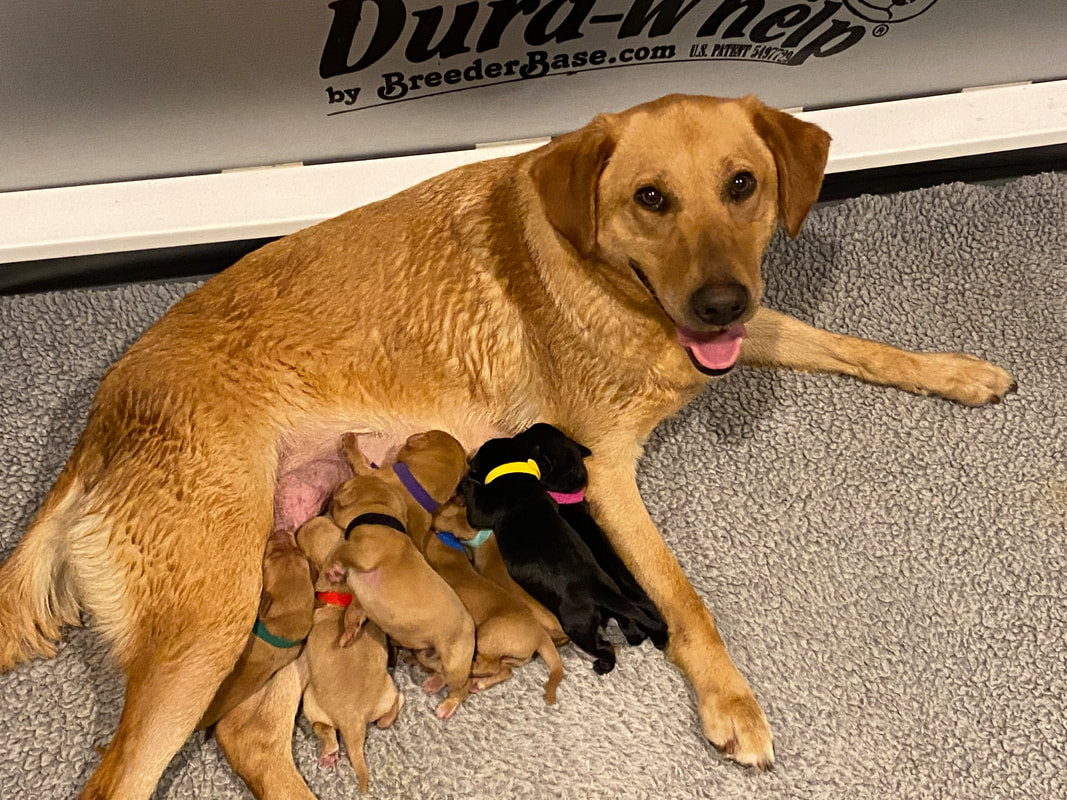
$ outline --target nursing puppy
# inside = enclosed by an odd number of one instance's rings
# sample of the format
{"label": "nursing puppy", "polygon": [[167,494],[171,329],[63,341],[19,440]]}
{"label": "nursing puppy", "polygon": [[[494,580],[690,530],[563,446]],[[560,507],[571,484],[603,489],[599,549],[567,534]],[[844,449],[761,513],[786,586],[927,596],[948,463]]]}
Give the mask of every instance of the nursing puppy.
{"label": "nursing puppy", "polygon": [[346,583],[366,617],[376,623],[396,644],[416,651],[431,650],[440,660],[447,694],[435,711],[439,718],[450,718],[469,694],[471,666],[475,648],[475,625],[470,615],[449,585],[428,565],[407,534],[407,493],[371,468],[358,449],[348,449],[356,475],[336,490],[332,502],[331,517],[346,534],[326,558],[322,576],[334,583]]}
{"label": "nursing puppy", "polygon": [[569,641],[556,616],[524,590],[508,573],[495,538],[490,529],[476,530],[470,526],[466,513],[465,499],[462,494],[457,494],[434,515],[434,527],[449,531],[465,542],[470,554],[472,563],[476,571],[521,601],[550,637],[556,646],[561,646]]}
{"label": "nursing puppy", "polygon": [[264,543],[272,530],[274,487],[286,474],[333,451],[345,430],[379,434],[398,444],[410,433],[436,428],[455,434],[469,452],[494,436],[513,435],[539,420],[555,420],[590,449],[588,497],[595,517],[670,626],[669,655],[691,682],[705,737],[740,763],[768,767],[773,761],[772,732],[751,688],[732,662],[712,616],[648,516],[635,481],[637,461],[649,433],[737,363],[840,373],[976,406],[998,401],[1014,386],[1006,370],[962,353],[912,353],[820,330],[762,306],[761,255],[779,224],[795,237],[819,192],[830,141],[824,130],[748,98],[734,99],[674,95],[607,115],[530,152],[460,167],[392,196],[287,236],[250,254],[174,305],[104,376],[76,448],[17,548],[0,569],[0,670],[55,651],[55,640],[87,612],[126,678],[125,706],[114,736],[83,792],[84,798],[148,799],[167,764],[197,724],[243,649],[259,602]]}
{"label": "nursing puppy", "polygon": [[545,701],[554,705],[558,685],[563,676],[563,664],[550,636],[519,598],[478,573],[468,559],[462,530],[457,535],[449,521],[466,514],[463,509],[451,503],[435,515],[433,528],[425,534],[413,540],[430,565],[452,587],[471,615],[476,625],[476,653],[472,667],[472,690],[479,691],[503,682],[511,677],[513,668],[525,664],[536,654],[541,657],[550,673],[545,688]]}
{"label": "nursing puppy", "polygon": [[369,776],[363,750],[367,724],[373,722],[384,729],[394,722],[404,701],[388,672],[389,651],[385,633],[372,621],[367,621],[348,647],[341,644],[352,632],[346,629],[346,613],[355,600],[345,585],[330,581],[323,572],[323,565],[345,532],[327,517],[316,517],[304,524],[297,533],[297,541],[320,574],[316,587],[317,608],[314,613],[314,623],[306,644],[309,682],[303,696],[303,712],[321,742],[320,766],[333,766],[339,758],[338,728],[343,736],[352,766],[357,776],[361,792],[367,792]]}
{"label": "nursing puppy", "polygon": [[263,591],[258,616],[245,648],[231,673],[223,682],[197,726],[204,729],[216,723],[232,709],[260,690],[273,675],[298,657],[311,628],[314,605],[314,591],[309,563],[290,532],[278,529],[269,538],[263,560]]}
{"label": "nursing puppy", "polygon": [[598,630],[608,617],[614,617],[624,626],[631,620],[643,627],[654,628],[657,623],[621,594],[613,581],[597,564],[591,552],[578,535],[559,515],[557,506],[540,482],[540,474],[533,459],[536,449],[523,440],[498,438],[485,443],[471,461],[470,472],[463,485],[467,516],[471,526],[493,529],[508,573],[536,599],[556,614],[565,632],[576,645],[594,657],[594,670],[600,674],[612,671],[616,661],[614,649]]}
{"label": "nursing puppy", "polygon": [[584,493],[589,478],[583,460],[592,455],[590,450],[572,439],[559,429],[547,423],[537,423],[514,438],[535,448],[534,458],[541,470],[541,482],[558,505],[561,517],[574,529],[589,548],[599,566],[611,577],[622,593],[644,612],[655,624],[649,629],[631,620],[623,624],[622,631],[630,644],[638,644],[647,636],[657,648],[662,649],[667,645],[667,627],[655,606],[616,553],[603,531],[592,516]]}

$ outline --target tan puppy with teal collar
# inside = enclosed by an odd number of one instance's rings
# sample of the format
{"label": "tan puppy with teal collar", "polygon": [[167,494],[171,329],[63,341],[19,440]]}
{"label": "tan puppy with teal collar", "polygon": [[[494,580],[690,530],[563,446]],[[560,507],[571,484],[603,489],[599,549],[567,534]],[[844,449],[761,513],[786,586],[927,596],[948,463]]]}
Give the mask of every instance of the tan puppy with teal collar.
{"label": "tan puppy with teal collar", "polygon": [[470,531],[467,525],[456,533],[453,529],[461,516],[465,522],[465,511],[454,503],[449,503],[436,512],[432,529],[415,542],[427,561],[453,588],[476,623],[476,653],[472,668],[472,691],[480,691],[510,679],[514,667],[524,665],[537,653],[549,668],[549,678],[545,686],[545,701],[550,704],[555,703],[557,687],[563,676],[563,664],[549,634],[519,598],[476,571],[468,558],[467,547],[476,548],[481,537],[477,532],[471,538],[463,535]]}
{"label": "tan puppy with teal collar", "polygon": [[311,628],[314,605],[314,592],[309,564],[291,532],[279,530],[270,535],[263,561],[263,588],[259,613],[246,646],[233,670],[223,683],[200,721],[198,728],[206,728],[216,723],[229,711],[259,691],[273,675],[298,657]]}

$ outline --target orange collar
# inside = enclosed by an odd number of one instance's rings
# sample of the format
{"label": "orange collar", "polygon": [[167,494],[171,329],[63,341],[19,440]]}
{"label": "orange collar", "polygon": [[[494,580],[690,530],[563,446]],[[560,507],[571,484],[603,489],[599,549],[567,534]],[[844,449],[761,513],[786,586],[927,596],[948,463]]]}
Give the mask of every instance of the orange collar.
{"label": "orange collar", "polygon": [[343,607],[348,607],[353,601],[353,594],[329,591],[324,591],[315,593],[315,598],[325,604]]}

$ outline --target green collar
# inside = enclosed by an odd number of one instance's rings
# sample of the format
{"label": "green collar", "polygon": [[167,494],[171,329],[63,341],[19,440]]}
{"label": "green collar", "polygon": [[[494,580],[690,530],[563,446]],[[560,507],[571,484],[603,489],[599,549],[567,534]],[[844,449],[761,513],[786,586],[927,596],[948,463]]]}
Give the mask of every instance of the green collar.
{"label": "green collar", "polygon": [[292,640],[271,634],[262,621],[258,617],[253,627],[252,633],[259,638],[269,644],[277,648],[288,649],[302,644],[304,640]]}

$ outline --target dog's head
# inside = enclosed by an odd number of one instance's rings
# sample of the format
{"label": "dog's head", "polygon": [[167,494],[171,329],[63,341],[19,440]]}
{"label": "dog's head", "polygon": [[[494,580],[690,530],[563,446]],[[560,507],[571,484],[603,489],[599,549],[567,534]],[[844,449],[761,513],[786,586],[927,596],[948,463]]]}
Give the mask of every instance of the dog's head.
{"label": "dog's head", "polygon": [[795,237],[819,193],[831,138],[821,128],[766,106],[752,96],[734,100],[674,94],[615,115],[601,115],[584,128],[557,138],[531,156],[530,173],[550,224],[581,259],[596,259],[639,283],[674,327],[679,343],[686,347],[696,367],[707,374],[719,374],[733,366],[740,348],[741,324],[755,312],[764,290],[760,270],[762,253],[779,221]]}
{"label": "dog's head", "polygon": [[284,616],[299,610],[307,605],[307,600],[313,592],[313,579],[309,562],[304,553],[298,546],[293,532],[278,530],[270,535],[265,549],[262,568],[263,584],[259,616],[265,619]]}
{"label": "dog's head", "polygon": [[462,444],[450,434],[438,429],[411,435],[398,452],[396,460],[405,464],[422,487],[439,503],[443,503],[455,493],[456,488],[467,469],[467,456]]}
{"label": "dog's head", "polygon": [[591,451],[558,428],[547,423],[537,423],[514,438],[531,443],[535,449],[535,458],[541,470],[541,480],[547,490],[555,492],[577,492],[586,487],[588,476],[583,460],[592,455]]}

